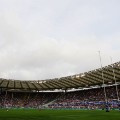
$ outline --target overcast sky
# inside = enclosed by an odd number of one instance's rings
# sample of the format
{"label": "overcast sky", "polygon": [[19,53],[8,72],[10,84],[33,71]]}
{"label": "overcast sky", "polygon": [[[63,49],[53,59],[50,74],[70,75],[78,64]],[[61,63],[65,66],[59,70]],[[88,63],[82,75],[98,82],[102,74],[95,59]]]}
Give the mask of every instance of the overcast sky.
{"label": "overcast sky", "polygon": [[15,79],[28,80],[40,80],[53,78],[66,76],[81,73],[86,72],[90,70],[96,69],[100,67],[99,56],[98,51],[101,51],[102,63],[103,66],[111,64],[110,57],[111,55],[113,63],[120,61],[120,0],[0,0],[0,77]]}

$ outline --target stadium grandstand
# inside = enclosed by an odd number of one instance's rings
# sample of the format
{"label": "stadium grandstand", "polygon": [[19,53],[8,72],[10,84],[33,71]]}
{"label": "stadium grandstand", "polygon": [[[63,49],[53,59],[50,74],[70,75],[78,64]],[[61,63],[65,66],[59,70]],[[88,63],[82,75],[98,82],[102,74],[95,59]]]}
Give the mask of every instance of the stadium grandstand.
{"label": "stadium grandstand", "polygon": [[120,84],[120,62],[116,62],[116,63],[97,69],[90,71],[70,76],[52,79],[42,80],[27,81],[8,79],[0,78],[0,107],[3,108],[37,108],[58,109],[104,109],[105,107],[105,103],[107,103],[111,109],[119,109]]}

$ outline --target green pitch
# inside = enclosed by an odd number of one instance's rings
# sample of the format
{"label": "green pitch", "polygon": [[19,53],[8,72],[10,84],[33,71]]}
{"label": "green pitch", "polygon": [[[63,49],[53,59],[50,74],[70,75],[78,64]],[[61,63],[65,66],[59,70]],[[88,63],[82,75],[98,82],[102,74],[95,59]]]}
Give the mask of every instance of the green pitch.
{"label": "green pitch", "polygon": [[100,111],[92,110],[94,111],[90,110],[92,111],[84,110],[85,111],[79,110],[8,110],[10,111],[4,110],[0,110],[0,120],[120,120],[120,112],[118,111],[111,111],[108,113],[107,113],[104,111]]}

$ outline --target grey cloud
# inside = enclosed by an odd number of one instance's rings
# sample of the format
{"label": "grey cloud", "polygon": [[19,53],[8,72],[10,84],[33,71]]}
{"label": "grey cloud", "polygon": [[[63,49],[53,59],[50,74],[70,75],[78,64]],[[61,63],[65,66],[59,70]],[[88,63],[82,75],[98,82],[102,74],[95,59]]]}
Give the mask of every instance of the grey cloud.
{"label": "grey cloud", "polygon": [[[116,0],[114,3],[111,1],[106,0],[106,2],[102,1],[97,2],[93,0],[91,2],[85,0],[85,2],[77,0],[73,1],[72,0],[60,1],[51,1],[27,0],[22,0],[18,1],[14,0],[11,1],[7,0],[0,1],[0,72],[1,77],[26,80],[35,79],[46,79],[58,77],[75,74],[98,68],[100,67],[99,59],[98,54],[98,50],[102,51],[101,52],[103,66],[110,64],[109,56],[113,56],[113,62],[116,62],[120,60],[119,52],[120,54],[119,41],[120,37],[119,35],[120,31],[119,28],[118,21],[115,23],[116,18],[119,21],[120,17],[116,12],[120,9],[118,5],[119,1]],[[106,28],[111,28],[110,25],[115,26],[114,29],[107,30]],[[114,7],[113,12],[110,11],[112,4]],[[109,1],[109,6],[106,5]],[[114,16],[112,19],[112,15]]]}

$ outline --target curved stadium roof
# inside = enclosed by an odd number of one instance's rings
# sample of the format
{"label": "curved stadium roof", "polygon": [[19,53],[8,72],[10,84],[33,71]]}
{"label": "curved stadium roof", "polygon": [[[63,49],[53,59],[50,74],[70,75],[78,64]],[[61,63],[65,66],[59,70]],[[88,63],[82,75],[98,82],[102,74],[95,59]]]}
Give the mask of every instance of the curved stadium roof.
{"label": "curved stadium roof", "polygon": [[[42,80],[28,81],[17,80],[7,79],[0,78],[0,88],[13,89],[30,90],[36,90],[38,91],[45,90],[64,89],[75,88],[81,88],[93,86],[97,85],[101,86],[103,83],[103,79],[105,84],[114,84],[116,79],[117,84],[118,83],[120,82],[120,62],[119,62],[112,64],[99,69],[94,70],[83,73],[70,76],[58,78],[46,80]],[[103,77],[102,75],[103,73]]]}

